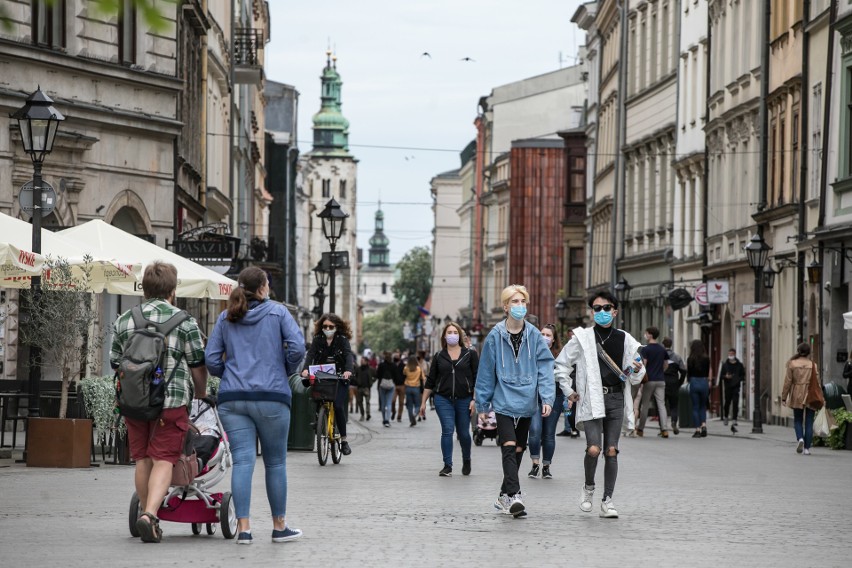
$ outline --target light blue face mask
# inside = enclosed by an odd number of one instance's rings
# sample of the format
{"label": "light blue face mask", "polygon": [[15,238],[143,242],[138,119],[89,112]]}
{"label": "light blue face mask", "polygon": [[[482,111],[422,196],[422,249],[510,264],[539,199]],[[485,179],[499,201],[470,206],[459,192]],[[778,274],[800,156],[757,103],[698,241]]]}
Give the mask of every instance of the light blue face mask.
{"label": "light blue face mask", "polygon": [[516,320],[523,320],[527,312],[526,306],[521,305],[517,305],[510,308],[509,312],[512,318]]}
{"label": "light blue face mask", "polygon": [[611,312],[602,311],[594,313],[594,322],[602,326],[608,326],[612,321],[613,317]]}

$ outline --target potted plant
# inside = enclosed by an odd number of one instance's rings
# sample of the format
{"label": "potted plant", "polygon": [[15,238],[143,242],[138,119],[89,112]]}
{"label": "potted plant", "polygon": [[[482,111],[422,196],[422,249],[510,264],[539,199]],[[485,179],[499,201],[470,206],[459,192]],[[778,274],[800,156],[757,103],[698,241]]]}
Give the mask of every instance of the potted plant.
{"label": "potted plant", "polygon": [[26,345],[39,348],[40,356],[31,362],[45,369],[53,369],[58,373],[61,387],[58,418],[29,418],[27,426],[27,465],[38,467],[90,467],[89,452],[91,448],[92,421],[87,419],[67,419],[68,395],[73,383],[96,360],[103,342],[104,333],[96,328],[97,311],[90,287],[92,269],[90,259],[78,268],[80,274],[75,274],[66,260],[47,258],[42,286],[39,292],[26,291],[24,304],[28,306],[28,316],[20,328],[20,340]]}
{"label": "potted plant", "polygon": [[115,384],[113,375],[105,376],[89,376],[79,380],[78,391],[83,398],[86,413],[92,420],[96,436],[95,444],[103,446],[110,445],[116,453],[114,455],[116,463],[126,464],[130,463],[129,449],[127,445],[126,426],[123,418],[115,412]]}

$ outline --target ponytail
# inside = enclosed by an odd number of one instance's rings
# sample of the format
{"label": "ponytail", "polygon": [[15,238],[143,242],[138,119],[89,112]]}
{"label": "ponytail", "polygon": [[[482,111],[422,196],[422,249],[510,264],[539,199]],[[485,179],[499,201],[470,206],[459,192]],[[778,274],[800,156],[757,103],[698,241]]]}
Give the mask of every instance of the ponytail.
{"label": "ponytail", "polygon": [[244,317],[248,310],[248,301],[251,299],[259,299],[256,292],[268,281],[264,271],[257,267],[249,267],[240,272],[238,279],[238,286],[233,289],[228,299],[227,316],[227,320],[232,323],[240,320]]}

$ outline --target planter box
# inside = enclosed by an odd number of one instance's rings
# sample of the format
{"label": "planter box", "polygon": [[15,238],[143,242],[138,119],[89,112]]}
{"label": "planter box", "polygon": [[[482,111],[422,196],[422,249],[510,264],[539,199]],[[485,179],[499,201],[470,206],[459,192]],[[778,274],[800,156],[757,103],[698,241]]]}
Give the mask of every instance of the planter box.
{"label": "planter box", "polygon": [[27,467],[86,468],[90,467],[90,456],[92,440],[92,421],[88,419],[74,419],[42,418],[29,418],[27,426]]}

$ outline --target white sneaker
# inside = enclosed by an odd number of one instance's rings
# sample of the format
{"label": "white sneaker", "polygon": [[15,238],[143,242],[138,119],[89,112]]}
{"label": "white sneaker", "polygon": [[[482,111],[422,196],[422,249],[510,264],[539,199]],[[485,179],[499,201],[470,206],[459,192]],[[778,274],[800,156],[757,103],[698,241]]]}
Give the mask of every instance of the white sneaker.
{"label": "white sneaker", "polygon": [[510,498],[510,504],[507,512],[515,517],[517,517],[524,513],[525,507],[521,499],[520,494],[516,494]]}
{"label": "white sneaker", "polygon": [[804,449],[803,451],[803,455],[811,455],[811,453],[809,449]]}
{"label": "white sneaker", "polygon": [[803,439],[799,439],[796,448],[796,452],[800,454],[803,453],[804,445],[804,441]]}
{"label": "white sneaker", "polygon": [[581,498],[580,509],[584,512],[591,512],[593,507],[592,503],[595,487],[589,488],[583,483],[582,490],[582,494]]}
{"label": "white sneaker", "polygon": [[498,512],[506,514],[510,514],[510,508],[512,504],[512,499],[509,495],[501,494],[498,498],[493,505]]}
{"label": "white sneaker", "polygon": [[601,503],[601,508],[600,517],[605,518],[618,518],[618,513],[613,504],[610,497]]}

